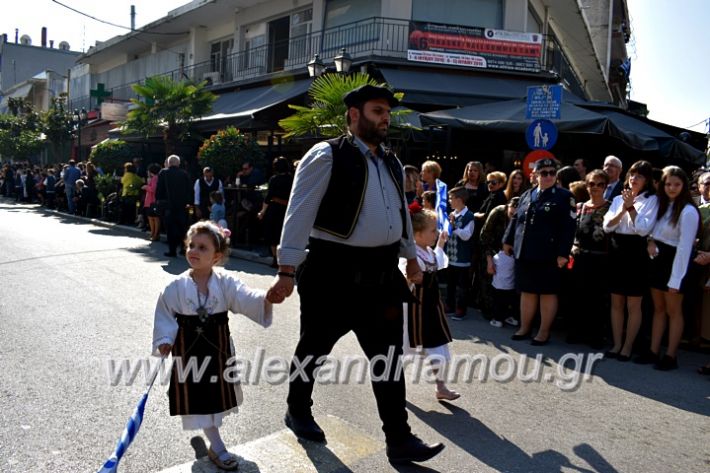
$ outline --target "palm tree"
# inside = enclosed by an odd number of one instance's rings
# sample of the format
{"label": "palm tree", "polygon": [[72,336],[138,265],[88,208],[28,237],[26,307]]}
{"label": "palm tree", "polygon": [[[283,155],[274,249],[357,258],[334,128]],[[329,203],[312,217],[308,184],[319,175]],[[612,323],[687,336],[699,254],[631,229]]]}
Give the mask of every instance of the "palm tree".
{"label": "palm tree", "polygon": [[139,99],[130,99],[135,108],[128,113],[127,119],[123,122],[124,134],[136,134],[148,137],[161,133],[165,144],[166,156],[173,154],[177,143],[185,138],[189,131],[189,127],[193,120],[211,111],[213,102],[217,97],[211,92],[205,89],[206,81],[198,84],[185,81],[177,82],[166,76],[154,76],[146,79],[144,83],[132,85],[133,90],[139,95]]}
{"label": "palm tree", "polygon": [[[343,96],[348,92],[365,84],[380,85],[366,73],[358,73],[347,75],[331,73],[325,74],[315,79],[308,91],[312,103],[310,107],[294,105],[288,105],[297,113],[279,121],[279,125],[286,131],[286,138],[308,135],[316,137],[336,137],[346,132],[346,122],[345,117],[346,107],[343,101]],[[393,113],[393,125],[397,125],[397,117],[410,112],[407,110],[398,110]],[[399,100],[403,98],[403,93],[395,93],[395,97]]]}

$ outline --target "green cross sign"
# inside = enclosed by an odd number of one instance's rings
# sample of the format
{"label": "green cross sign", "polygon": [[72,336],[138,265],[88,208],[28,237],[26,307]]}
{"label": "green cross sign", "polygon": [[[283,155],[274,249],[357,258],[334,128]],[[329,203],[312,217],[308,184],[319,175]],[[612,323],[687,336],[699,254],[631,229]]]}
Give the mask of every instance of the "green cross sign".
{"label": "green cross sign", "polygon": [[90,90],[90,97],[96,97],[97,101],[97,105],[100,106],[106,97],[112,96],[112,92],[106,91],[104,83],[98,83],[96,89]]}

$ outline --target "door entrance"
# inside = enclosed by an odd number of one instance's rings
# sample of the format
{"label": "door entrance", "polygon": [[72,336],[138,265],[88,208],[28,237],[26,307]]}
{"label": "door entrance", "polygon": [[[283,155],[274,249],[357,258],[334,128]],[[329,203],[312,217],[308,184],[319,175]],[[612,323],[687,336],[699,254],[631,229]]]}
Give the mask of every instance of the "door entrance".
{"label": "door entrance", "polygon": [[290,17],[286,16],[269,22],[269,59],[268,63],[269,67],[269,72],[279,71],[284,69],[285,62],[288,57],[290,22]]}

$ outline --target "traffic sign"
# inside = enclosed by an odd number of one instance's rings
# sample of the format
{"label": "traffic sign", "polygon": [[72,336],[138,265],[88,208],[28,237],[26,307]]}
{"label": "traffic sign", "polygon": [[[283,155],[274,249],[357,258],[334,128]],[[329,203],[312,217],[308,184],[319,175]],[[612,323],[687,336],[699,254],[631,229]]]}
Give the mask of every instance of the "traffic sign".
{"label": "traffic sign", "polygon": [[532,86],[527,88],[526,119],[560,119],[560,109],[562,98],[562,85],[544,85],[542,86]]}
{"label": "traffic sign", "polygon": [[548,150],[552,148],[556,142],[558,137],[558,132],[555,126],[551,121],[542,119],[543,120],[536,120],[531,123],[526,132],[526,139],[528,146],[532,149],[539,149]]}
{"label": "traffic sign", "polygon": [[524,159],[522,169],[526,177],[529,177],[532,172],[533,172],[535,163],[539,160],[545,158],[556,159],[554,155],[548,151],[544,150],[534,150],[526,155]]}

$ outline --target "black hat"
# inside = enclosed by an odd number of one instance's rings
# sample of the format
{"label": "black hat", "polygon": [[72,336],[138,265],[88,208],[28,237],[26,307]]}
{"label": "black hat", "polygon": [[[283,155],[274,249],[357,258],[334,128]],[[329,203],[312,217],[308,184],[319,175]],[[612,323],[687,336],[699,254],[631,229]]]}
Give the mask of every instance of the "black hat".
{"label": "black hat", "polygon": [[535,162],[534,171],[538,171],[544,168],[551,167],[555,168],[556,170],[558,167],[558,161],[550,158],[544,158]]}
{"label": "black hat", "polygon": [[356,88],[344,95],[343,100],[347,107],[356,107],[370,100],[379,99],[386,99],[391,107],[395,107],[399,105],[399,101],[395,97],[393,93],[389,88],[382,86],[375,86],[367,84]]}

